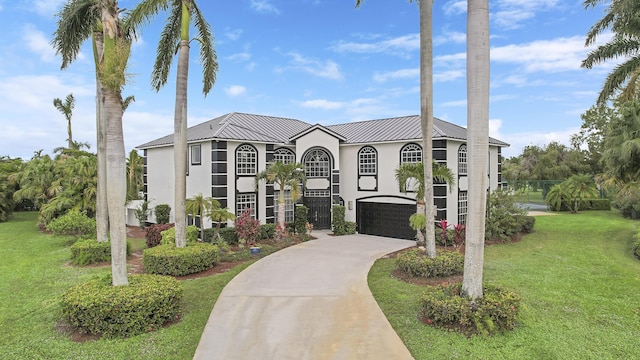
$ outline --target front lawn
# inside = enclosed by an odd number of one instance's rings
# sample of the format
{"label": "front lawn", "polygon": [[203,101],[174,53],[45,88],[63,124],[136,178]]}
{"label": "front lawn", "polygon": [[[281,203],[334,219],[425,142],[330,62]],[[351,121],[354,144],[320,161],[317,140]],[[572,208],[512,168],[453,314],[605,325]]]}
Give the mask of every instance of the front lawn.
{"label": "front lawn", "polygon": [[394,259],[382,259],[376,262],[369,275],[369,287],[392,325],[416,359],[615,359],[636,358],[640,352],[640,262],[631,253],[638,223],[624,219],[614,211],[586,211],[576,215],[570,214],[537,217],[534,232],[516,243],[488,246],[485,251],[484,282],[502,286],[521,294],[525,308],[520,326],[508,333],[491,337],[476,336],[469,338],[425,325],[418,320],[419,300],[424,288],[394,279],[389,275],[395,266]]}
{"label": "front lawn", "polygon": [[[80,343],[72,341],[69,336],[61,332],[56,323],[59,318],[59,301],[62,293],[74,285],[86,281],[94,276],[110,272],[110,267],[72,267],[68,265],[70,254],[67,240],[40,233],[35,225],[37,213],[18,213],[10,222],[0,223],[0,251],[2,258],[0,267],[0,359],[188,359],[192,358],[209,315],[216,300],[223,288],[235,275],[248,266],[251,262],[235,267],[226,273],[190,280],[181,281],[184,287],[183,316],[179,323],[156,331],[125,339],[90,341]],[[142,247],[145,242],[137,241],[133,247]]]}

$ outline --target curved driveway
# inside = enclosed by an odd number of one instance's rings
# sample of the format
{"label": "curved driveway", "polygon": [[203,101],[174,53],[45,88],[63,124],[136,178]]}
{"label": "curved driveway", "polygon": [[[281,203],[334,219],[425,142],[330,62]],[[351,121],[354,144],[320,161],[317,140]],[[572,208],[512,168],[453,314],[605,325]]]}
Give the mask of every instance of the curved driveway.
{"label": "curved driveway", "polygon": [[416,242],[364,235],[354,235],[335,237],[318,232],[313,232],[318,239],[281,250],[256,262],[236,276],[223,290],[212,311],[193,359],[212,359],[237,360],[256,359],[300,360],[307,359],[412,359],[410,354],[390,325],[375,301],[367,285],[367,274],[374,261],[385,254],[412,246]]}

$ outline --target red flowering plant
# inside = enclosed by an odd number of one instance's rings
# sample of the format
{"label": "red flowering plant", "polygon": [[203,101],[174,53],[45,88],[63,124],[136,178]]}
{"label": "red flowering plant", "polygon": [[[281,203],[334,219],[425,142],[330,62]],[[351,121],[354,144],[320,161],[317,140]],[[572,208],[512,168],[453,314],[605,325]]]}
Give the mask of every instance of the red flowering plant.
{"label": "red flowering plant", "polygon": [[252,217],[251,210],[250,208],[246,208],[242,211],[241,215],[236,218],[235,223],[236,234],[237,232],[239,240],[244,240],[248,246],[255,246],[259,237],[260,231],[260,222]]}
{"label": "red flowering plant", "polygon": [[442,219],[438,221],[438,225],[441,229],[442,230],[441,235],[441,240],[444,247],[448,246],[447,245],[448,237],[448,226],[447,221],[446,219]]}
{"label": "red flowering plant", "polygon": [[464,224],[456,224],[454,227],[454,247],[459,250],[464,244],[465,243],[466,235],[466,228]]}

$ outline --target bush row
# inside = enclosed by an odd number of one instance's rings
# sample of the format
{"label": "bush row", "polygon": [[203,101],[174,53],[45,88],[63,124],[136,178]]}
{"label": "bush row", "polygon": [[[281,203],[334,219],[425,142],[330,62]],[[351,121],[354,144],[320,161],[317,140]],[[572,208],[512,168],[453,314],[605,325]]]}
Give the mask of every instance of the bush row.
{"label": "bush row", "polygon": [[461,296],[461,284],[429,286],[422,297],[423,314],[426,319],[427,323],[444,326],[449,325],[459,326],[462,331],[469,334],[478,333],[489,335],[513,329],[517,324],[517,318],[520,311],[521,298],[515,293],[496,287],[485,285],[483,289],[484,296],[473,302],[468,298]]}
{"label": "bush row", "polygon": [[417,249],[411,249],[400,254],[396,259],[396,265],[398,269],[412,276],[427,277],[436,277],[453,275],[462,273],[464,268],[464,256],[458,252],[442,251],[434,258],[427,257],[424,251]]}
{"label": "bush row", "polygon": [[[99,242],[95,239],[88,239],[86,240],[78,241],[71,246],[71,259],[73,264],[84,266],[95,263],[102,262],[107,262],[111,261],[111,242]],[[131,253],[131,245],[127,240],[126,251],[128,257]]]}
{"label": "bush row", "polygon": [[112,286],[110,276],[92,280],[74,287],[63,294],[61,304],[63,317],[66,323],[80,330],[81,332],[102,335],[108,338],[132,336],[157,329],[165,323],[179,319],[180,315],[180,305],[183,294],[183,290],[178,280],[168,277],[144,274],[129,275],[129,286]]}
{"label": "bush row", "polygon": [[346,235],[355,234],[357,230],[357,224],[354,222],[350,222],[345,220],[345,207],[341,205],[334,205],[332,209],[332,230],[333,234],[338,236],[342,235]]}
{"label": "bush row", "polygon": [[179,276],[193,274],[207,270],[214,266],[218,262],[219,250],[217,246],[211,244],[201,243],[194,243],[182,248],[176,248],[174,244],[160,245],[150,249],[145,249],[143,253],[143,264],[146,272],[153,274]]}
{"label": "bush row", "polygon": [[[585,199],[579,201],[579,206],[578,206],[581,211],[586,210],[611,210],[611,199]],[[564,202],[558,210],[557,207],[551,206],[551,210],[556,211],[569,211],[571,210]]]}

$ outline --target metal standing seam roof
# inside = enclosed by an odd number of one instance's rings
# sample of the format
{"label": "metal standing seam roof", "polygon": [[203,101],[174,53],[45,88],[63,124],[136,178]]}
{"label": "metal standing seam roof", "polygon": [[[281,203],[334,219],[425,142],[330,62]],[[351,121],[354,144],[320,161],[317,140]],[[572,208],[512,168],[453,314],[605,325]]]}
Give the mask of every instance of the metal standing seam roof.
{"label": "metal standing seam roof", "polygon": [[[192,142],[200,140],[217,139],[266,142],[288,144],[290,139],[317,125],[312,125],[296,119],[233,112],[213,119],[189,128],[187,132],[187,141]],[[329,130],[346,138],[345,143],[367,143],[410,140],[417,140],[422,138],[419,115],[354,122],[325,126]],[[467,131],[465,128],[434,117],[433,138],[449,138],[465,140]],[[173,143],[173,133],[136,147],[141,149],[159,146],[169,145]],[[489,138],[489,144],[499,146],[509,146],[509,144],[493,138]]]}

